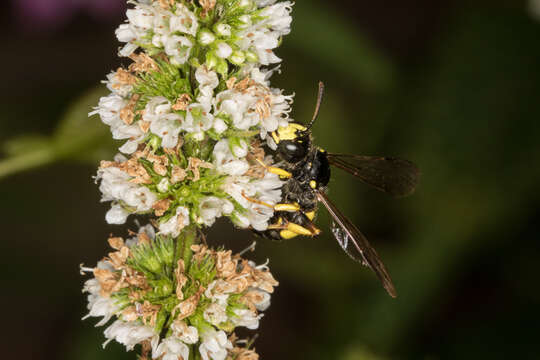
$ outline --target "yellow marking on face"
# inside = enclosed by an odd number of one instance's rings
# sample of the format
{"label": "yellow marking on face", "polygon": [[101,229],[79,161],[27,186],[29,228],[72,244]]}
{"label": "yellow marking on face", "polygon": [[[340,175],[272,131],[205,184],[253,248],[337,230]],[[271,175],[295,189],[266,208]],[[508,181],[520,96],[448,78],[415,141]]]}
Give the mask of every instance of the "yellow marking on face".
{"label": "yellow marking on face", "polygon": [[297,137],[296,133],[298,132],[296,131],[305,131],[308,129],[307,128],[299,124],[294,123],[290,123],[287,127],[280,127],[277,132],[277,136],[278,136],[280,141],[285,140],[293,140]]}
{"label": "yellow marking on face", "polygon": [[278,204],[274,206],[274,210],[277,211],[284,211],[295,212],[300,210],[300,208],[299,204],[295,204],[297,203],[293,204]]}
{"label": "yellow marking on face", "polygon": [[310,181],[310,186],[312,189],[316,189],[317,187],[317,182],[315,180],[311,180],[313,181]]}
{"label": "yellow marking on face", "polygon": [[299,235],[291,231],[287,230],[282,230],[280,233],[280,237],[286,240],[288,240],[294,238],[298,236]]}
{"label": "yellow marking on face", "polygon": [[313,236],[313,232],[308,229],[297,224],[291,223],[290,222],[287,226],[287,230],[288,230],[295,233],[299,235],[309,236]]}
{"label": "yellow marking on face", "polygon": [[321,148],[319,148],[319,152],[323,153],[327,153],[325,152],[327,151]]}
{"label": "yellow marking on face", "polygon": [[314,220],[316,213],[315,211],[310,211],[312,212],[305,213],[306,217],[310,220]]}

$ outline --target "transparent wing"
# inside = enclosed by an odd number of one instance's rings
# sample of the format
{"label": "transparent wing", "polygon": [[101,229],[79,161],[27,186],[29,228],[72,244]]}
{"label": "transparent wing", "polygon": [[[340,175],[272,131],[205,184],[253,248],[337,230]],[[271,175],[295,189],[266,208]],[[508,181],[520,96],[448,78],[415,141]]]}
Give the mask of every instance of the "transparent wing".
{"label": "transparent wing", "polygon": [[396,197],[404,197],[412,194],[418,184],[420,176],[420,172],[417,166],[409,161],[401,159],[388,157],[375,157],[356,155],[334,154],[328,154],[328,159],[330,164],[347,172],[358,178],[365,183],[379,190]]}
{"label": "transparent wing", "polygon": [[332,232],[340,245],[347,254],[354,260],[359,262],[373,270],[390,296],[395,298],[397,295],[393,282],[385,266],[374,249],[365,237],[355,225],[351,223],[349,219],[344,216],[330,200],[324,192],[318,190],[317,195],[318,200],[326,207],[333,219]]}

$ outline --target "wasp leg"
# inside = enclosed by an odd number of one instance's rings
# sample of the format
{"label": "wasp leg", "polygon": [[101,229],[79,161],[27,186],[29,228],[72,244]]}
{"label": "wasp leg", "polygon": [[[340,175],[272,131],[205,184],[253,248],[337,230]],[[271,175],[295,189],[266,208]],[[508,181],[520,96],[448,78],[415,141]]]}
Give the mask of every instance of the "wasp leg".
{"label": "wasp leg", "polygon": [[288,179],[293,177],[292,173],[289,172],[283,169],[276,167],[269,166],[265,164],[261,160],[257,159],[257,162],[262,166],[269,172],[277,175],[281,177],[279,178],[286,178]]}
{"label": "wasp leg", "polygon": [[296,203],[287,203],[272,205],[262,201],[249,197],[243,193],[242,194],[243,197],[250,202],[271,208],[275,211],[295,212],[300,210],[300,205]]}
{"label": "wasp leg", "polygon": [[280,232],[281,237],[285,239],[291,239],[300,235],[305,236],[313,237],[319,235],[322,231],[316,227],[311,221],[305,226],[290,222],[289,222],[284,225],[286,225],[285,229]]}

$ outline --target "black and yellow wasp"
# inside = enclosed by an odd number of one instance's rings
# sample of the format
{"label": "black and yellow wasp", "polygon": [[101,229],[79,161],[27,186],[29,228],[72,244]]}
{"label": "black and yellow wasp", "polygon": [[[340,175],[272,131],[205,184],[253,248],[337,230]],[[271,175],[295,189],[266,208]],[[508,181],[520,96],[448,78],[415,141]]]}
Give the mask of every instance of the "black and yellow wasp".
{"label": "black and yellow wasp", "polygon": [[281,161],[274,167],[265,166],[268,171],[276,174],[286,181],[283,187],[281,203],[274,206],[275,213],[267,231],[257,233],[266,238],[277,240],[290,239],[300,235],[313,237],[321,233],[314,223],[318,202],[322,203],[329,212],[333,220],[332,233],[345,252],[353,259],[372,269],[380,280],[390,296],[396,297],[396,290],[385,266],[380,259],[377,253],[357,227],[345,216],[340,211],[328,197],[326,191],[331,175],[331,165],[346,171],[372,187],[396,197],[403,197],[413,193],[419,180],[419,170],[412,162],[395,158],[333,154],[313,145],[311,129],[318,116],[324,90],[324,84],[319,82],[319,92],[315,113],[311,122],[306,126],[292,122],[286,127],[279,128],[272,136],[277,145],[277,153]]}

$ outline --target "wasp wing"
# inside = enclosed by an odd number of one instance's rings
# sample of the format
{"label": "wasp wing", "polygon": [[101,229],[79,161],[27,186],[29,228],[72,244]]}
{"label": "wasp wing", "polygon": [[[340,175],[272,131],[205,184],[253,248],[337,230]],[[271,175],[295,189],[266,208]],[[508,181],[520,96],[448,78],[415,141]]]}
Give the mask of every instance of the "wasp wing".
{"label": "wasp wing", "polygon": [[365,237],[360,231],[348,218],[344,216],[330,200],[325,193],[321,191],[317,191],[317,199],[324,204],[333,219],[332,232],[340,245],[347,254],[354,260],[359,262],[373,270],[390,296],[395,298],[397,295],[393,282],[385,266],[374,249]]}
{"label": "wasp wing", "polygon": [[414,192],[419,180],[420,174],[418,167],[410,161],[388,157],[376,157],[356,155],[332,154],[328,154],[328,159],[330,164],[347,172],[358,178],[365,183],[379,190],[389,194],[395,197],[402,197],[410,195]]}

